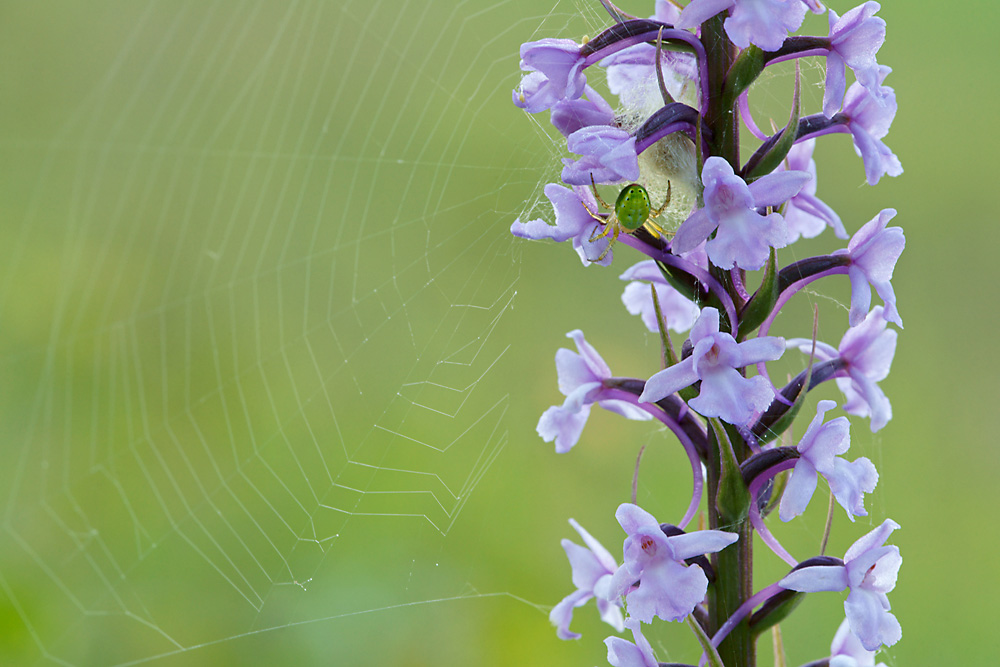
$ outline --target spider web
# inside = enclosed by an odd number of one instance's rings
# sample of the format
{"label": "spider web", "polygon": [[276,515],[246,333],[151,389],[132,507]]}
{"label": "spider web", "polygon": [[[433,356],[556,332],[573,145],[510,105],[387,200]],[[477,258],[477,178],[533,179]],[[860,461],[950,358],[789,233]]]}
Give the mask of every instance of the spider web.
{"label": "spider web", "polygon": [[0,230],[0,444],[4,451],[0,570],[4,662],[78,664],[270,662],[373,663],[373,647],[391,627],[397,640],[378,648],[380,664],[447,664],[486,653],[481,646],[439,645],[461,627],[493,628],[466,616],[493,608],[480,583],[522,608],[548,637],[552,633],[537,608],[512,600],[511,588],[471,563],[484,530],[465,514],[468,502],[493,503],[495,489],[478,496],[510,441],[512,341],[524,331],[511,319],[521,266],[507,229],[526,201],[537,201],[542,161],[525,137],[538,131],[510,108],[518,44],[547,20],[564,27],[576,6],[539,16],[533,2],[144,2],[16,3],[4,9],[3,34],[5,223]]}
{"label": "spider web", "polygon": [[[610,447],[557,461],[532,431],[541,409],[558,400],[552,356],[567,329],[582,327],[618,372],[641,375],[660,352],[652,335],[645,350],[619,344],[605,313],[621,311],[620,286],[581,267],[568,248],[516,242],[508,233],[511,221],[552,214],[540,186],[554,178],[563,151],[546,122],[512,108],[519,44],[542,37],[591,35],[609,20],[597,2],[362,0],[267,2],[143,0],[139,2],[8,3],[0,26],[4,211],[0,234],[0,624],[0,662],[7,664],[592,664],[604,662],[607,628],[590,612],[573,620],[586,642],[560,642],[544,615],[572,586],[559,537],[574,537],[565,520],[573,515],[600,539],[621,536],[607,503],[627,500],[635,458]],[[640,478],[640,492],[667,488],[683,503],[691,480],[662,448],[650,447],[651,468],[669,471]],[[595,414],[586,430],[592,441],[661,442],[661,434]],[[662,660],[691,641],[681,626],[652,639]]]}

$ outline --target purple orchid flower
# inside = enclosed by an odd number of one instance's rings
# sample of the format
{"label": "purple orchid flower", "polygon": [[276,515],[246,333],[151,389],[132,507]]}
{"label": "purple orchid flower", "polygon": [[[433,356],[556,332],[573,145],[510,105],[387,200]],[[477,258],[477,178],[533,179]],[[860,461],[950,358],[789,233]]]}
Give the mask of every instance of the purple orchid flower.
{"label": "purple orchid flower", "polygon": [[562,181],[574,185],[589,185],[595,181],[599,183],[612,183],[622,181],[636,181],[639,177],[638,159],[635,146],[635,138],[623,129],[607,126],[588,126],[578,130],[568,137],[567,146],[570,151],[584,156],[577,160],[563,158]]}
{"label": "purple orchid flower", "polygon": [[803,592],[838,591],[850,589],[844,606],[850,629],[866,650],[875,651],[882,645],[892,645],[901,638],[901,629],[897,619],[891,612],[887,594],[894,588],[902,560],[897,546],[883,546],[889,535],[900,526],[889,518],[878,527],[854,543],[846,552],[843,565],[836,566],[822,565],[810,566],[795,570],[778,582],[782,588]]}
{"label": "purple orchid flower", "polygon": [[[622,50],[601,61],[601,65],[606,68],[608,87],[611,92],[619,97],[622,104],[628,109],[657,108],[663,104],[656,77],[655,64],[656,47],[648,44],[638,44]],[[697,81],[697,61],[692,54],[670,51],[661,51],[661,70],[663,74],[663,82],[669,94],[676,99],[682,99],[691,83]]]}
{"label": "purple orchid flower", "polygon": [[761,376],[746,378],[735,369],[780,358],[785,346],[784,339],[776,337],[761,337],[739,343],[729,334],[719,332],[719,311],[710,307],[704,309],[692,328],[689,339],[693,347],[692,354],[680,362],[653,375],[646,383],[643,392],[639,398],[639,402],[653,402],[699,381],[701,385],[699,396],[689,401],[690,407],[706,417],[718,417],[731,424],[744,425],[754,416],[768,407],[774,397],[774,388],[768,380]]}
{"label": "purple orchid flower", "polygon": [[579,639],[581,635],[569,630],[574,608],[582,606],[592,598],[596,598],[596,602],[601,618],[620,633],[624,628],[621,610],[609,599],[608,588],[612,576],[617,569],[618,565],[613,556],[594,538],[573,519],[568,520],[586,544],[587,548],[582,547],[567,539],[561,541],[572,568],[572,580],[577,590],[558,603],[551,611],[549,619],[557,628],[557,635],[562,639]]}
{"label": "purple orchid flower", "polygon": [[620,279],[631,281],[624,290],[622,300],[630,314],[639,315],[650,332],[657,333],[659,329],[653,298],[648,283],[655,285],[660,308],[668,328],[677,332],[684,332],[690,329],[700,313],[699,307],[668,284],[653,260],[647,260],[634,265],[621,274]]}
{"label": "purple orchid flower", "polygon": [[[616,517],[628,536],[624,543],[624,562],[613,576],[609,586],[610,595],[617,596],[625,595],[629,616],[649,624],[654,616],[670,621],[683,619],[703,600],[707,591],[708,581],[700,566],[685,564],[685,559],[720,551],[738,540],[738,534],[715,530],[700,531],[668,537],[653,516],[636,505],[625,503],[616,510]],[[631,587],[638,580],[638,587]]]}
{"label": "purple orchid flower", "polygon": [[875,59],[875,55],[885,41],[886,25],[884,19],[872,16],[881,8],[878,2],[866,2],[840,17],[831,9],[829,13],[830,31],[829,37],[830,49],[827,58],[827,72],[823,105],[823,113],[830,118],[839,110],[844,98],[846,83],[846,67],[851,67],[859,84],[865,88],[876,102],[884,106],[884,91],[881,85],[879,66]]}
{"label": "purple orchid flower", "polygon": [[608,649],[608,662],[615,667],[659,667],[659,663],[654,656],[651,645],[641,632],[641,623],[633,619],[625,620],[625,626],[633,632],[634,643],[621,638],[612,636],[605,639],[605,643]]}
{"label": "purple orchid flower", "polygon": [[676,25],[677,28],[693,28],[721,12],[731,8],[730,16],[725,20],[724,26],[727,34],[734,44],[741,48],[746,48],[752,43],[766,51],[778,51],[788,34],[798,29],[802,24],[807,7],[802,0],[693,0],[683,10]]}
{"label": "purple orchid flower", "polygon": [[586,85],[585,89],[586,99],[561,100],[554,105],[551,110],[551,123],[561,133],[567,137],[583,127],[594,126],[609,126],[614,122],[615,116],[613,109],[592,87]]}
{"label": "purple orchid flower", "polygon": [[754,270],[761,268],[769,256],[769,247],[780,248],[788,244],[789,235],[784,218],[778,213],[762,215],[755,210],[760,207],[777,206],[799,193],[811,179],[810,173],[798,171],[786,171],[769,174],[749,184],[735,174],[732,167],[724,158],[714,156],[706,159],[702,173],[705,206],[693,212],[677,231],[672,244],[673,252],[683,253],[693,249],[718,229],[716,236],[707,242],[706,251],[713,264],[725,269],[735,267]]}
{"label": "purple orchid flower", "polygon": [[905,237],[901,227],[887,228],[887,224],[896,214],[895,209],[885,209],[863,226],[851,239],[847,249],[835,250],[834,255],[847,254],[851,260],[847,272],[853,289],[849,314],[849,325],[856,326],[863,321],[869,310],[871,302],[871,286],[875,289],[885,304],[883,314],[884,319],[902,327],[901,319],[896,308],[896,300],[891,281],[895,265],[905,246]]}
{"label": "purple orchid flower", "polygon": [[[847,121],[847,129],[851,133],[857,154],[862,157],[865,169],[867,182],[871,185],[877,184],[883,174],[895,177],[903,173],[903,169],[899,160],[881,140],[888,132],[897,110],[894,89],[880,85],[881,99],[874,97],[868,89],[855,81],[846,93],[842,115]],[[892,69],[886,66],[879,66],[878,84],[881,84]]]}
{"label": "purple orchid flower", "polygon": [[577,186],[571,189],[555,184],[547,184],[543,190],[552,204],[555,212],[556,225],[549,225],[543,218],[522,222],[519,217],[512,224],[510,230],[514,236],[533,240],[550,239],[560,242],[570,240],[585,266],[594,263],[603,266],[610,265],[613,259],[613,250],[609,251],[601,260],[595,261],[607,248],[610,242],[608,236],[591,241],[592,234],[599,223],[588,213],[586,206],[596,213],[599,207],[590,187]]}
{"label": "purple orchid flower", "polygon": [[584,60],[580,55],[580,45],[571,40],[546,38],[538,41],[525,43],[520,47],[521,69],[530,73],[522,79],[520,90],[514,90],[514,103],[530,113],[536,113],[552,108],[559,100],[579,98],[584,91],[586,80],[583,70]]}
{"label": "purple orchid flower", "polygon": [[831,645],[831,655],[828,667],[886,667],[884,663],[879,662],[876,666],[875,657],[876,652],[865,649],[857,638],[850,630],[850,626],[846,618],[839,627]]}
{"label": "purple orchid flower", "polygon": [[815,148],[815,139],[808,139],[795,144],[779,167],[779,171],[797,171],[807,173],[812,177],[799,192],[788,200],[783,210],[783,215],[788,231],[788,244],[793,243],[800,237],[811,238],[818,236],[827,226],[831,227],[838,238],[847,239],[848,235],[839,217],[834,210],[816,197],[817,183],[815,161],[812,156]]}
{"label": "purple orchid flower", "polygon": [[869,459],[862,457],[851,463],[838,457],[850,447],[849,422],[846,417],[839,417],[823,424],[824,414],[837,405],[834,401],[823,400],[818,403],[816,415],[797,446],[800,456],[789,479],[781,500],[779,516],[781,520],[787,522],[803,513],[817,486],[817,475],[822,474],[826,478],[837,501],[846,510],[851,522],[857,516],[867,516],[863,501],[864,493],[874,491],[878,478],[877,471]]}
{"label": "purple orchid flower", "polygon": [[[837,374],[836,381],[839,389],[845,394],[846,401],[842,408],[850,414],[870,418],[871,431],[876,432],[885,426],[892,417],[891,404],[877,383],[887,377],[894,355],[898,333],[888,328],[881,306],[876,306],[860,324],[849,329],[843,337],[838,350],[825,343],[816,342],[815,357],[817,361],[840,360],[844,367]],[[788,339],[787,348],[795,348],[808,354],[812,347],[811,339]]]}
{"label": "purple orchid flower", "polygon": [[[613,54],[600,62],[601,66],[606,68],[608,88],[613,94],[617,95],[624,106],[631,109],[646,108],[649,104],[658,109],[662,102],[656,78],[655,65],[656,46],[643,43],[631,46]],[[693,54],[666,50],[661,50],[661,69],[667,90],[676,100],[684,97],[685,88],[698,77],[697,62]],[[657,0],[655,12],[651,19],[673,26],[679,18],[680,9],[666,0]]]}
{"label": "purple orchid flower", "polygon": [[578,353],[564,348],[558,350],[555,357],[560,391],[567,397],[562,406],[553,406],[544,412],[539,421],[536,430],[546,443],[555,441],[556,453],[566,453],[577,443],[588,418],[593,403],[597,402],[600,407],[634,420],[648,420],[652,418],[650,414],[625,401],[600,398],[604,380],[612,377],[608,366],[596,351],[585,339],[582,330],[573,330],[566,335],[575,341]]}

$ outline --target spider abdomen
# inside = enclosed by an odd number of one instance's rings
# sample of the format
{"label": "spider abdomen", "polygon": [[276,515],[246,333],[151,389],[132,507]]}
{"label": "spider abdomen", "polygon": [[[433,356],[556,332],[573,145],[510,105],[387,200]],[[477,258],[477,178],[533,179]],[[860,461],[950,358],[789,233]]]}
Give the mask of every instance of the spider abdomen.
{"label": "spider abdomen", "polygon": [[651,203],[647,190],[641,185],[634,183],[623,188],[619,194],[615,204],[615,216],[622,227],[630,232],[638,229],[649,219],[651,208]]}

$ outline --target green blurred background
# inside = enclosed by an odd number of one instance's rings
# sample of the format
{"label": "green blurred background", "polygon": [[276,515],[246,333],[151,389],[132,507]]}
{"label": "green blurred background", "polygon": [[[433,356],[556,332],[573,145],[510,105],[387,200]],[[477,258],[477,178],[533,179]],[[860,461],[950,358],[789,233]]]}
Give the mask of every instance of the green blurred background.
{"label": "green blurred background", "polygon": [[[576,614],[580,642],[560,642],[547,620],[548,608],[573,589],[559,539],[575,536],[565,520],[575,517],[614,552],[621,536],[612,511],[628,497],[636,451],[648,443],[638,499],[662,520],[683,510],[691,481],[681,452],[658,430],[594,412],[579,447],[560,457],[533,432],[540,411],[558,401],[553,355],[570,329],[582,328],[618,374],[645,376],[657,357],[656,341],[621,308],[618,272],[631,262],[623,248],[613,270],[585,269],[567,247],[513,240],[507,230],[516,216],[549,214],[540,187],[555,176],[561,151],[543,118],[530,118],[510,105],[521,41],[592,34],[607,22],[596,1],[143,2],[5,2],[0,9],[0,193],[0,662],[7,664],[605,664],[605,629],[589,606]],[[870,189],[846,136],[820,140],[820,197],[837,209],[851,233],[883,207],[897,207],[908,243],[893,280],[904,322],[892,375],[883,384],[896,418],[876,436],[855,419],[852,451],[872,457],[882,475],[866,521],[851,524],[838,514],[829,551],[835,555],[887,515],[903,525],[893,538],[905,557],[893,603],[904,637],[881,658],[891,665],[996,665],[1000,536],[990,518],[997,503],[997,361],[990,347],[975,340],[997,327],[994,265],[998,208],[987,159],[999,136],[987,121],[997,100],[992,28],[1000,14],[994,3],[939,4],[884,2],[889,34],[878,60],[891,66],[900,109],[887,140],[907,171]],[[824,656],[842,613],[842,595],[812,595],[782,628],[791,665]],[[829,294],[803,295],[775,332],[807,336],[812,303],[821,306],[821,337],[837,342],[847,284],[831,284]],[[826,511],[821,500],[798,522],[775,529],[794,554],[814,553]],[[683,625],[650,632],[660,660],[694,661],[696,654]],[[786,66],[759,91],[780,119],[792,78]],[[826,236],[783,253],[782,262],[838,247]],[[782,564],[758,550],[761,586],[782,574]],[[822,89],[810,84],[804,99],[816,110]],[[648,15],[648,2],[622,2],[624,9]]]}

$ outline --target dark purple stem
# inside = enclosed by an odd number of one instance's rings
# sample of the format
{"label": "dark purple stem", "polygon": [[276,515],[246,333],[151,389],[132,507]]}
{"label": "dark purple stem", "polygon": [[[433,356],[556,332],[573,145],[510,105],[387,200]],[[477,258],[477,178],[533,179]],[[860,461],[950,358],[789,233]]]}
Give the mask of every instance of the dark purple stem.
{"label": "dark purple stem", "polygon": [[616,379],[605,381],[605,386],[598,394],[598,400],[608,399],[625,401],[645,411],[657,419],[673,432],[678,439],[689,459],[691,466],[693,478],[693,490],[691,502],[684,516],[678,526],[683,529],[687,526],[697,513],[700,506],[704,482],[701,459],[693,442],[686,431],[658,405],[650,403],[640,403],[637,396],[631,392],[607,385]]}
{"label": "dark purple stem", "polygon": [[793,567],[799,562],[790,554],[770,532],[760,514],[760,509],[758,501],[758,495],[763,485],[779,473],[792,468],[797,464],[797,458],[791,458],[769,468],[754,478],[749,487],[749,491],[751,495],[750,520],[764,543],[780,558]]}
{"label": "dark purple stem", "polygon": [[672,25],[648,19],[638,19],[619,23],[601,33],[581,48],[580,54],[584,59],[584,69],[619,51],[639,43],[655,43],[662,27],[662,42],[679,41],[689,46],[694,50],[697,59],[701,93],[701,108],[706,108],[709,95],[708,78],[705,49],[697,36],[687,31],[674,29]]}
{"label": "dark purple stem", "polygon": [[686,272],[698,279],[703,285],[717,297],[725,310],[734,331],[738,329],[738,322],[734,305],[732,299],[721,283],[716,280],[709,272],[667,251],[651,245],[631,234],[624,234],[619,237],[620,241],[638,250],[653,259]]}

